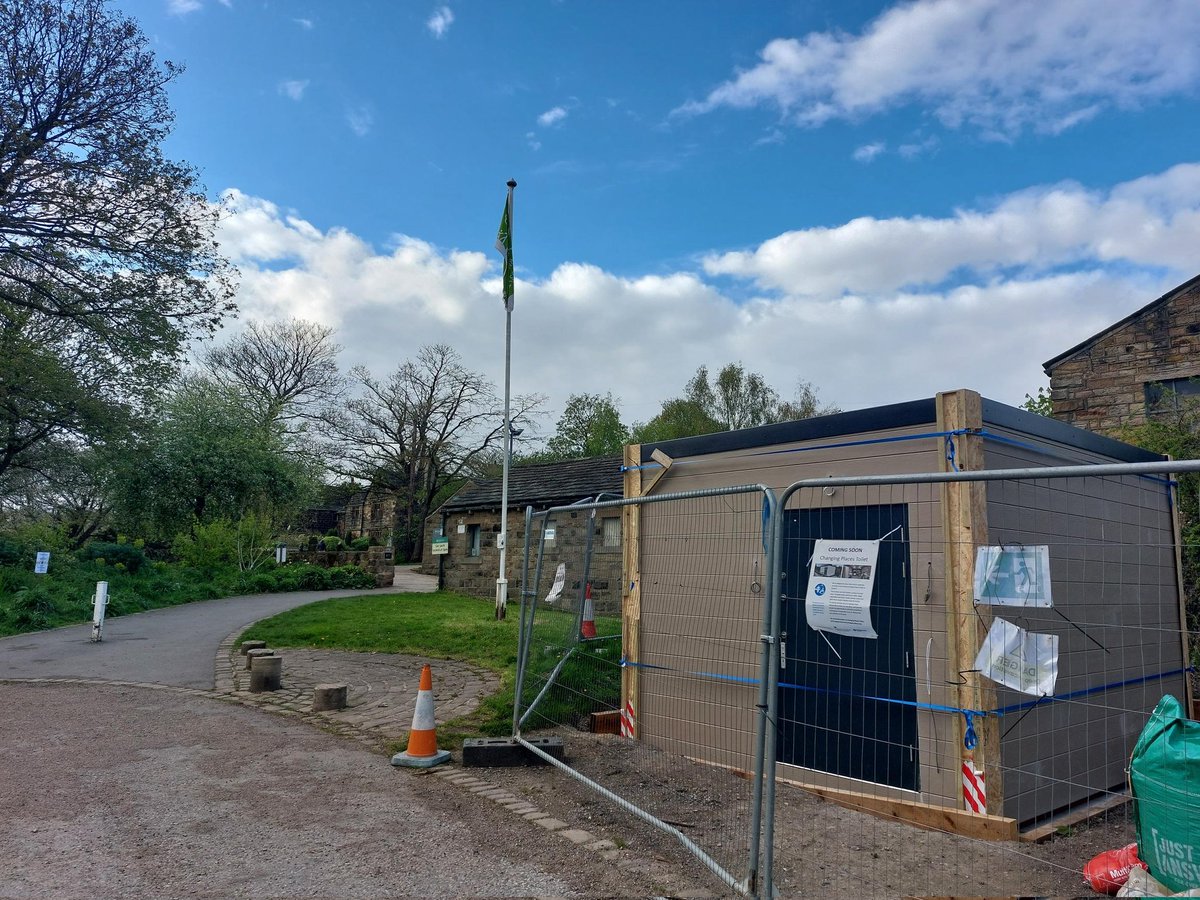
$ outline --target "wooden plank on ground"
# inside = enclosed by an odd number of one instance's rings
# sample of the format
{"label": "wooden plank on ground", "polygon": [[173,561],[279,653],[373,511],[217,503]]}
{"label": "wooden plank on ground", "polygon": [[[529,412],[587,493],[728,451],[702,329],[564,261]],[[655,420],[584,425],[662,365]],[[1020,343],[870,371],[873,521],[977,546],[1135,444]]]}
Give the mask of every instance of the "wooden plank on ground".
{"label": "wooden plank on ground", "polygon": [[1019,838],[1016,819],[991,815],[974,814],[960,809],[939,806],[913,801],[881,797],[864,793],[793,782],[787,779],[781,779],[838,805],[889,820],[900,821],[928,830],[954,834],[981,840],[996,841],[1015,841]]}

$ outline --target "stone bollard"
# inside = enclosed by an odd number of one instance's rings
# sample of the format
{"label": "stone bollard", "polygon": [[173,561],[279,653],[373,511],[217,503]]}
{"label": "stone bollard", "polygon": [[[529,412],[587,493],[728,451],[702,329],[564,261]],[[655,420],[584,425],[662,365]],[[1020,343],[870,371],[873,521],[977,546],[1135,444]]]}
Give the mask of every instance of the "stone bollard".
{"label": "stone bollard", "polygon": [[259,656],[254,658],[251,669],[249,688],[250,693],[258,693],[279,690],[281,686],[282,664],[282,656]]}
{"label": "stone bollard", "polygon": [[246,670],[252,670],[252,663],[255,658],[274,655],[274,649],[262,648],[256,648],[249,650],[246,656]]}
{"label": "stone bollard", "polygon": [[348,686],[344,684],[318,684],[314,689],[314,693],[312,709],[315,712],[340,710],[346,708]]}
{"label": "stone bollard", "polygon": [[247,640],[240,643],[240,655],[246,656],[251,649],[266,648],[266,642],[261,640]]}

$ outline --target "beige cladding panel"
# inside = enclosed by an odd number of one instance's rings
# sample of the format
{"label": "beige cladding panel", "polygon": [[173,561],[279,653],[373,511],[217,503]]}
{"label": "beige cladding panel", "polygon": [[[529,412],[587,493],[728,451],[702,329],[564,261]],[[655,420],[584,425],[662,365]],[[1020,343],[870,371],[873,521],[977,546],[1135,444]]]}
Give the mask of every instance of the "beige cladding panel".
{"label": "beige cladding panel", "polygon": [[[1054,610],[1022,609],[1017,621],[1031,632],[1056,634],[1060,640],[1056,694],[1093,690],[1072,702],[1042,704],[1021,717],[1019,710],[1002,719],[1007,814],[1023,821],[1123,784],[1129,754],[1148,713],[1163,693],[1182,689],[1182,677],[1174,676],[1124,688],[1104,687],[1180,669],[1183,665],[1171,519],[1164,483],[1155,479],[1124,477],[991,483],[988,490],[988,516],[991,541],[1050,547]],[[1062,446],[1039,443],[1040,451],[991,442],[987,446],[987,466],[995,468],[1098,462],[1104,458]],[[1002,706],[1029,703],[1031,697],[1001,688],[997,700]],[[985,614],[1015,619],[1015,611],[983,607]],[[1027,435],[1005,434],[1029,444]]]}

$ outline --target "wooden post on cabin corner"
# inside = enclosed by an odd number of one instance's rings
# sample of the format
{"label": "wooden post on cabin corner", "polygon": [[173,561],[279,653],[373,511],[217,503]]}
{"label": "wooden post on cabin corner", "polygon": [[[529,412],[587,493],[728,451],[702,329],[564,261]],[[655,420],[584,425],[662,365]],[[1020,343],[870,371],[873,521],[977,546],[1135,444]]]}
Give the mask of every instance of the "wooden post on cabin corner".
{"label": "wooden post on cabin corner", "polygon": [[[961,681],[957,689],[957,704],[961,709],[986,710],[996,709],[995,686],[971,670],[986,630],[974,607],[974,570],[976,549],[988,543],[987,490],[984,482],[945,483],[942,498],[945,551],[945,588],[948,679]],[[936,402],[938,432],[968,432],[952,435],[955,449],[954,460],[959,471],[984,469],[983,439],[977,432],[983,428],[981,395],[971,390],[938,393]],[[998,723],[995,716],[977,717],[974,724],[978,743],[973,752],[975,764],[985,774],[987,813],[1004,816],[1004,795]],[[957,725],[960,766],[966,755],[964,744],[965,723],[960,715]],[[944,472],[954,469],[944,452],[939,466]]]}
{"label": "wooden post on cabin corner", "polygon": [[[639,661],[640,624],[641,603],[640,598],[640,527],[641,505],[627,505],[622,508],[622,655],[630,664]],[[623,717],[626,710],[632,708],[634,715],[632,738],[640,735],[638,723],[641,713],[638,690],[639,683],[638,670],[635,665],[626,665],[622,670],[621,710]],[[631,499],[642,496],[641,449],[639,443],[624,447],[624,498]]]}

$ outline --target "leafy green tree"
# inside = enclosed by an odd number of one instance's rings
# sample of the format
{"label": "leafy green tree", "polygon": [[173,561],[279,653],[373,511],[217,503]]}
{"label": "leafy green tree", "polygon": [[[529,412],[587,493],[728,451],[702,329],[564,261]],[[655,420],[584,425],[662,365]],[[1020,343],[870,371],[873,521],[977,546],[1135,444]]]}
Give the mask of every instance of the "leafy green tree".
{"label": "leafy green tree", "polygon": [[13,306],[0,299],[0,480],[12,468],[34,471],[47,471],[53,453],[47,452],[52,444],[70,441],[82,444],[114,434],[127,422],[130,410],[110,358],[91,336],[79,333],[72,323]]}
{"label": "leafy green tree", "polygon": [[601,395],[584,393],[571,395],[557,424],[556,431],[547,444],[547,457],[555,459],[578,459],[620,453],[629,437],[628,428],[621,422],[618,403],[610,394]]}
{"label": "leafy green tree", "polygon": [[[1160,404],[1160,409],[1143,424],[1122,429],[1117,436],[1127,442],[1176,459],[1200,459],[1200,403],[1191,398],[1178,397],[1176,402]],[[1182,542],[1183,579],[1188,629],[1194,633],[1200,630],[1200,473],[1185,473],[1178,476],[1177,496]]]}
{"label": "leafy green tree", "polygon": [[206,524],[222,519],[236,522],[249,514],[282,517],[311,501],[317,491],[315,474],[301,458],[287,452],[279,428],[265,428],[240,394],[201,376],[183,377],[164,404],[155,423],[125,457],[117,483],[119,487],[117,518],[121,527],[147,535],[165,538],[190,530],[194,524]]}
{"label": "leafy green tree", "polygon": [[658,414],[648,422],[635,425],[631,435],[631,442],[640,443],[656,443],[686,437],[717,432],[724,430],[722,424],[710,416],[700,404],[692,400],[676,398],[664,402]]}
{"label": "leafy green tree", "polygon": [[232,270],[213,239],[219,211],[206,201],[193,168],[165,159],[161,148],[173,122],[165,87],[181,70],[170,63],[159,64],[134,21],[111,9],[101,0],[8,0],[0,5],[0,216],[0,298],[15,306],[71,320],[104,339],[112,353],[128,361],[174,360],[190,330],[213,328],[232,308]]}
{"label": "leafy green tree", "polygon": [[838,407],[820,404],[815,388],[809,382],[799,381],[793,400],[781,400],[780,395],[760,374],[746,371],[741,363],[728,363],[711,379],[707,366],[701,366],[685,387],[683,396],[665,401],[658,415],[648,422],[633,427],[634,437],[640,444],[727,430],[734,430],[785,421],[790,421],[838,412]]}
{"label": "leafy green tree", "polygon": [[1050,389],[1043,386],[1037,388],[1037,394],[1032,396],[1026,392],[1024,401],[1020,407],[1032,413],[1049,417],[1053,415],[1053,409]]}

